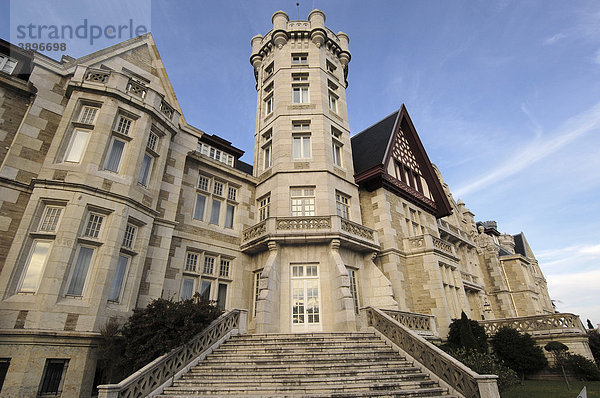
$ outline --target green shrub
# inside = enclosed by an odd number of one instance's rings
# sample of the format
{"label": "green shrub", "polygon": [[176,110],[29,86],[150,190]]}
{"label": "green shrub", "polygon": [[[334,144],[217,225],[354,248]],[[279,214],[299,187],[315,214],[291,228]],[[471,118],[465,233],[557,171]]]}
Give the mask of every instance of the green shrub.
{"label": "green shrub", "polygon": [[600,366],[600,334],[597,330],[592,330],[588,332],[588,340],[589,344],[593,357],[596,362],[596,364]]}
{"label": "green shrub", "polygon": [[499,391],[501,392],[507,390],[516,385],[520,382],[519,378],[516,372],[502,364],[500,360],[492,354],[487,354],[474,349],[459,348],[448,353],[457,359],[477,373],[482,374],[494,374],[498,376],[497,382]]}
{"label": "green shrub", "polygon": [[568,346],[560,342],[556,341],[552,341],[544,346],[544,349],[549,352],[554,356],[555,361],[555,365],[559,365],[564,359],[566,355],[568,355],[567,351],[569,350]]}
{"label": "green shrub", "polygon": [[450,329],[448,334],[447,347],[453,350],[461,348],[474,349],[484,353],[488,351],[487,337],[484,328],[476,321],[469,319],[463,311],[460,319],[456,319],[451,322],[449,326]]}
{"label": "green shrub", "polygon": [[569,354],[564,361],[564,368],[569,371],[576,375],[579,379],[587,381],[596,381],[600,380],[600,370],[593,362],[586,358],[580,355],[576,354]]}
{"label": "green shrub", "polygon": [[523,379],[525,375],[537,372],[547,367],[548,363],[541,348],[536,346],[535,342],[531,336],[527,334],[521,334],[515,329],[503,327],[492,337],[491,342],[494,351],[498,358],[502,360],[504,364],[518,373]]}
{"label": "green shrub", "polygon": [[162,355],[190,340],[194,336],[201,331],[220,315],[221,311],[197,294],[191,300],[177,301],[162,299],[154,299],[145,309],[136,309],[125,324],[120,329],[114,321],[109,321],[101,331],[103,338],[103,342],[99,348],[100,365],[105,369],[105,382],[117,382]]}

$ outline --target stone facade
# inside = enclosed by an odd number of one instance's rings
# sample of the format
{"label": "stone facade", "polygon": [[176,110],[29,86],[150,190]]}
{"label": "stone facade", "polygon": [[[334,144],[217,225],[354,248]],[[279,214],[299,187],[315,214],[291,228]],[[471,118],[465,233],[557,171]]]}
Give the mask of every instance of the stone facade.
{"label": "stone facade", "polygon": [[[100,330],[111,317],[123,322],[135,308],[142,308],[155,298],[185,299],[198,292],[224,309],[247,308],[249,332],[353,331],[361,326],[359,307],[368,306],[433,315],[442,339],[451,320],[464,311],[473,319],[491,319],[553,314],[543,274],[523,235],[501,235],[493,222],[479,223],[461,201],[455,202],[439,171],[429,161],[404,106],[369,130],[350,138],[345,92],[350,58],[347,35],[326,29],[324,12],[313,10],[306,21],[291,21],[281,10],[273,15],[273,31],[252,38],[251,60],[257,83],[257,116],[253,167],[239,159],[244,153],[227,141],[186,123],[150,33],[80,58],[57,62],[36,53],[20,52],[4,41],[3,54],[19,65],[12,72],[0,74],[0,356],[7,371],[2,390],[4,396],[32,396],[42,391],[59,390],[66,396],[91,396],[94,383],[101,381],[101,369],[96,369],[96,350]],[[361,140],[378,153],[355,151]],[[59,385],[45,383],[51,374],[58,375]]]}

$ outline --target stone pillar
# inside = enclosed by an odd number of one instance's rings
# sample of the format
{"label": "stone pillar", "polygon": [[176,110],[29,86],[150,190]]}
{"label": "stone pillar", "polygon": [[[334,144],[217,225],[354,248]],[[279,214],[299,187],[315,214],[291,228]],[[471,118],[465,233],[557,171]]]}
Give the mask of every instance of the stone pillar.
{"label": "stone pillar", "polygon": [[259,295],[257,300],[256,321],[256,333],[279,332],[279,320],[278,315],[280,311],[279,298],[280,274],[278,257],[279,253],[279,249],[277,243],[273,242],[268,242],[269,254],[268,258],[259,280]]}
{"label": "stone pillar", "polygon": [[356,317],[353,300],[350,289],[350,282],[346,267],[339,252],[340,241],[334,238],[330,245],[330,259],[335,269],[335,280],[334,284],[336,292],[333,294],[334,308],[334,326],[335,330],[356,330]]}

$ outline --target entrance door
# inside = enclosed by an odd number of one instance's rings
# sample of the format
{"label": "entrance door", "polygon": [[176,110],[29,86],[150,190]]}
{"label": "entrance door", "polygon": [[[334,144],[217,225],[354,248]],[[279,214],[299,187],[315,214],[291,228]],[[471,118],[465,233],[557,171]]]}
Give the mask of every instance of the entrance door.
{"label": "entrance door", "polygon": [[291,304],[292,332],[313,332],[322,330],[320,306],[320,297],[318,265],[291,265]]}

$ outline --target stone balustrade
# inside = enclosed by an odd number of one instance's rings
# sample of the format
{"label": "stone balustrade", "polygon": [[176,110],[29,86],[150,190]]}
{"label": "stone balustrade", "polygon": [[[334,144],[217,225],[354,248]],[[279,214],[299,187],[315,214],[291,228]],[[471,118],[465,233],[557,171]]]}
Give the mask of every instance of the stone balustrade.
{"label": "stone balustrade", "polygon": [[294,239],[310,239],[314,241],[335,239],[352,240],[355,244],[362,245],[371,250],[378,249],[379,245],[376,232],[369,228],[338,216],[301,216],[297,217],[271,217],[242,231],[242,245],[243,250],[250,248],[256,244],[264,244],[264,240],[268,238],[274,240],[283,239],[287,240]]}
{"label": "stone balustrade", "polygon": [[79,86],[91,89],[98,88],[101,84],[102,90],[105,94],[116,94],[137,100],[139,103],[149,107],[159,115],[167,120],[176,126],[180,116],[179,112],[164,99],[164,95],[151,88],[151,87],[123,73],[109,70],[91,68],[81,65],[76,67],[75,73],[69,84],[71,88]]}
{"label": "stone balustrade", "polygon": [[117,384],[103,385],[98,386],[99,398],[140,398],[159,393],[166,387],[170,386],[174,380],[179,378],[231,335],[246,333],[246,322],[247,310],[234,309],[222,315],[187,343],[156,359]]}
{"label": "stone balustrade", "polygon": [[420,336],[409,328],[382,311],[372,307],[367,307],[360,310],[366,315],[367,325],[373,328],[391,342],[442,380],[459,393],[468,398],[499,398],[496,375],[479,375],[457,360]]}
{"label": "stone balustrade", "polygon": [[468,246],[475,247],[474,242],[469,234],[465,232],[453,225],[441,219],[438,219],[437,222],[439,230],[447,235],[454,243],[458,242],[459,243],[467,244]]}
{"label": "stone balustrade", "polygon": [[494,335],[500,328],[505,327],[513,328],[522,333],[528,333],[533,335],[556,334],[580,334],[585,335],[586,331],[578,315],[567,313],[556,313],[552,314],[499,319],[492,320],[478,321],[484,328],[488,336]]}
{"label": "stone balustrade", "polygon": [[420,335],[428,337],[439,337],[435,323],[435,316],[430,315],[394,310],[384,309],[383,312],[398,322],[419,334]]}
{"label": "stone balustrade", "polygon": [[455,249],[452,244],[444,240],[429,234],[425,234],[416,236],[407,239],[408,243],[407,251],[415,253],[433,250],[441,254],[447,255],[453,258],[453,259],[457,259]]}

